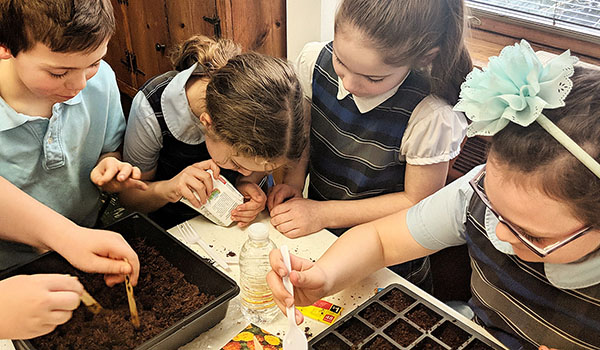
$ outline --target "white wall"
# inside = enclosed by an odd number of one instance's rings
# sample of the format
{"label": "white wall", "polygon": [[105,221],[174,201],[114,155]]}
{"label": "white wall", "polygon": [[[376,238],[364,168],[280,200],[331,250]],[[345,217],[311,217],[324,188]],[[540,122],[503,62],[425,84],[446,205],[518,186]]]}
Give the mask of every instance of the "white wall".
{"label": "white wall", "polygon": [[287,19],[287,56],[290,61],[295,59],[305,44],[312,41],[328,41],[333,39],[333,26],[335,13],[337,6],[341,0],[288,0],[286,5]]}

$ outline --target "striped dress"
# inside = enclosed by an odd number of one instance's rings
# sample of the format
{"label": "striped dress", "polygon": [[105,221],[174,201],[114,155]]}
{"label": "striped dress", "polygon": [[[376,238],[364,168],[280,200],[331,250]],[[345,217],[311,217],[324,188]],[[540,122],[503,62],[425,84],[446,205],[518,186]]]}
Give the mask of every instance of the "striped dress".
{"label": "striped dress", "polygon": [[600,284],[580,289],[560,289],[551,284],[545,275],[543,263],[532,263],[523,261],[516,256],[504,254],[496,249],[487,237],[484,222],[486,205],[474,194],[467,210],[466,237],[472,266],[471,287],[473,296],[470,302],[476,313],[477,321],[481,323],[495,336],[510,349],[537,349],[541,345],[563,350],[570,349],[600,349]]}
{"label": "striped dress", "polygon": [[317,59],[313,75],[312,92],[311,150],[309,168],[310,177],[309,198],[319,200],[344,200],[361,199],[404,190],[404,176],[406,164],[400,153],[401,142],[409,119],[414,109],[429,93],[428,80],[416,72],[411,72],[395,94],[383,103],[367,113],[361,114],[350,95],[341,100],[337,100],[338,84],[338,77],[333,68],[332,61],[332,42],[323,48]]}

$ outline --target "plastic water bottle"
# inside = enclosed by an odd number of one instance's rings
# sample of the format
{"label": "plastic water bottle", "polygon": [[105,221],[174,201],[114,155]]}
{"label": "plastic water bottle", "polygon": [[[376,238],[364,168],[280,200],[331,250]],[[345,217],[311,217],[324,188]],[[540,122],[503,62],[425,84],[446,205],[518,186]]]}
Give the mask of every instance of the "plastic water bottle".
{"label": "plastic water bottle", "polygon": [[271,250],[276,249],[275,244],[269,239],[268,226],[262,223],[254,223],[248,227],[248,239],[243,245],[239,256],[241,299],[241,309],[246,319],[253,323],[267,323],[274,319],[279,311],[274,301],[272,293],[266,281],[267,274],[271,269],[269,261],[269,254]]}

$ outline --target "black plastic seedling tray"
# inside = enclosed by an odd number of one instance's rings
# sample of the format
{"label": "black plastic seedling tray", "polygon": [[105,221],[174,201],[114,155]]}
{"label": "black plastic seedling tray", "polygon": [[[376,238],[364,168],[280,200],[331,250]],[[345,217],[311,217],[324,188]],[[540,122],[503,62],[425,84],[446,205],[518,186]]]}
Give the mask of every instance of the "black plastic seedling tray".
{"label": "black plastic seedling tray", "polygon": [[445,350],[449,349],[468,350],[503,349],[485,336],[440,309],[400,284],[392,284],[366,301],[356,309],[335,323],[309,342],[309,349],[318,350],[352,350],[357,349],[374,350],[417,349],[436,349]]}
{"label": "black plastic seedling tray", "polygon": [[[165,259],[184,274],[184,278],[189,282],[198,286],[200,292],[215,296],[215,299],[193,312],[152,338],[135,348],[135,350],[167,350],[176,349],[183,345],[218,323],[225,317],[229,301],[239,293],[239,286],[230,278],[144,216],[134,213],[110,225],[107,229],[121,233],[129,243],[140,237],[145,238],[145,244],[156,249]],[[14,268],[2,275],[0,279],[20,274],[51,273],[63,273],[69,266],[68,262],[56,253],[47,253],[28,263]],[[29,340],[13,340],[16,350],[36,350]]]}

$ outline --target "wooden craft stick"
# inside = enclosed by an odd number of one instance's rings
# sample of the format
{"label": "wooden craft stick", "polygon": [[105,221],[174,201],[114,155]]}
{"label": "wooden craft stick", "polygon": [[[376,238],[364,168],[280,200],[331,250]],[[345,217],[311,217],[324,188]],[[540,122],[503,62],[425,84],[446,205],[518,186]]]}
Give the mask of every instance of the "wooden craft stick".
{"label": "wooden craft stick", "polygon": [[80,297],[81,300],[84,304],[93,314],[98,314],[102,309],[102,307],[85,289]]}
{"label": "wooden craft stick", "polygon": [[[133,292],[133,288],[130,282],[130,278],[128,274],[125,277],[125,284],[128,298],[128,302],[131,316],[131,321],[134,326],[136,329],[140,327],[139,315],[138,314],[136,305]],[[123,259],[127,262],[128,262],[127,259]]]}

